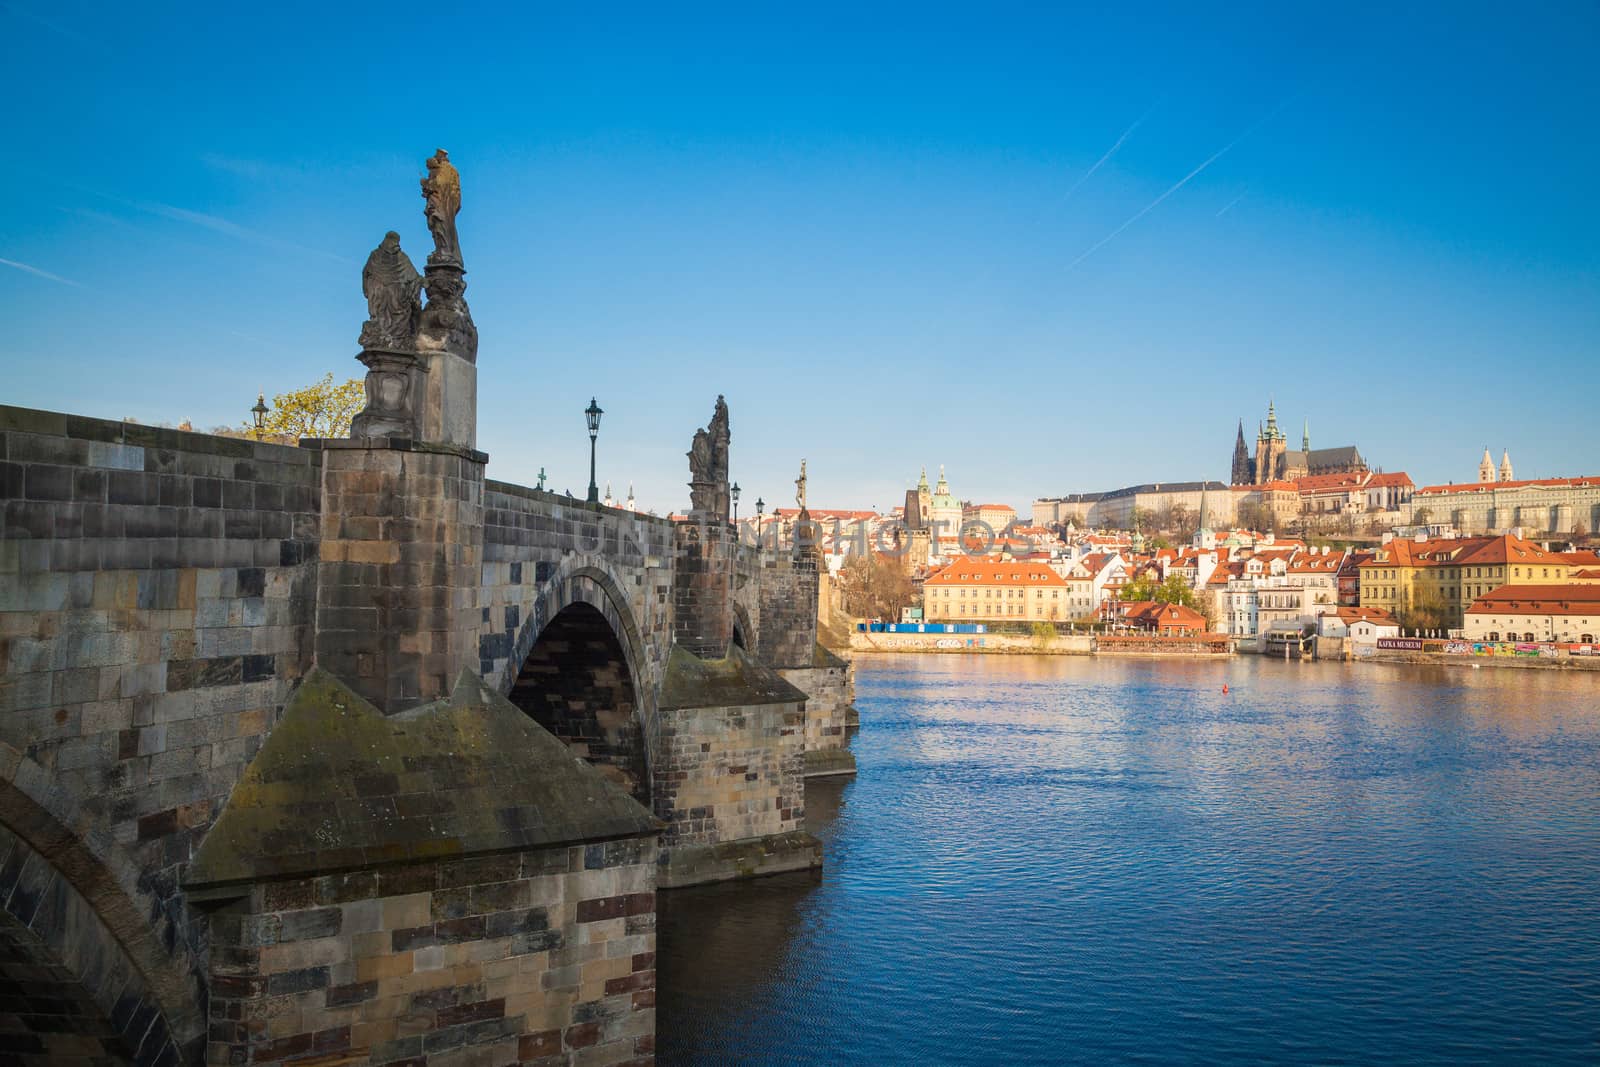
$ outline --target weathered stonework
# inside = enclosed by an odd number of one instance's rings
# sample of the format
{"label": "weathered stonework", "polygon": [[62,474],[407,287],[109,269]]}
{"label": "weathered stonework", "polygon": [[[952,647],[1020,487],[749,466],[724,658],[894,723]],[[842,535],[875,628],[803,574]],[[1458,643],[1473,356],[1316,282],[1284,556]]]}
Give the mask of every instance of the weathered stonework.
{"label": "weathered stonework", "polygon": [[478,663],[478,590],[483,547],[483,474],[486,457],[481,454],[396,440],[315,442],[323,454],[322,521],[318,568],[315,649],[317,663],[350,682],[366,699],[391,712],[445,695],[457,672]]}
{"label": "weathered stonework", "polygon": [[661,720],[655,766],[656,812],[666,822],[660,883],[663,888],[820,866],[822,853],[816,840],[804,831],[804,695],[743,650],[733,646],[725,660],[703,660],[676,649],[659,699]]}
{"label": "weathered stonework", "polygon": [[277,731],[250,768],[187,874],[190,895],[217,908],[212,918],[210,1061],[218,1063],[272,1063],[321,1056],[324,1062],[627,1063],[653,1051],[655,819],[469,672],[463,672],[450,699],[387,718],[326,672],[314,671],[296,692]]}
{"label": "weathered stonework", "polygon": [[[807,699],[774,673],[774,661],[815,646],[803,561],[735,550],[727,524],[693,526],[587,504],[482,478],[482,455],[395,439],[294,448],[0,406],[0,822],[36,855],[19,883],[75,892],[121,954],[125,997],[81,997],[84,1040],[131,1040],[121,1028],[138,1012],[141,1045],[164,1031],[185,1063],[205,1057],[206,1005],[218,995],[213,917],[274,911],[255,886],[329,876],[282,870],[202,909],[182,883],[197,855],[315,659],[402,722],[465,666],[499,693],[511,693],[521,675],[564,663],[593,690],[560,682],[559,704],[527,702],[583,753],[629,787],[665,825],[663,847],[639,862],[673,885],[818,865],[821,851],[801,828]],[[69,939],[47,937],[54,909],[12,928],[12,973],[90,982]],[[611,638],[570,657],[573,622],[602,620]],[[443,865],[448,855],[383,859],[383,864]],[[669,670],[678,656],[711,669]],[[684,678],[707,688],[686,696]]]}

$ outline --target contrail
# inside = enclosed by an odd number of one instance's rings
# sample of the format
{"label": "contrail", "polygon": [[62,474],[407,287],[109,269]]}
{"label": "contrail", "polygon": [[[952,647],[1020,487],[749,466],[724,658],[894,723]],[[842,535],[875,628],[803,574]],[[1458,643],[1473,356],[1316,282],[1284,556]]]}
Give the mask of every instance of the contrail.
{"label": "contrail", "polygon": [[1249,190],[1248,189],[1236,196],[1217,212],[1215,217],[1220,217],[1228,212],[1241,201],[1247,195]]}
{"label": "contrail", "polygon": [[80,283],[30,265],[21,262],[0,258],[0,265],[4,265],[62,284],[74,287],[83,287]]}
{"label": "contrail", "polygon": [[1204,161],[1158,197],[1076,258],[1065,268],[1070,271],[1154,209],[1272,118],[1289,102],[1287,98],[1278,106]]}
{"label": "contrail", "polygon": [[1098,160],[1063,194],[1060,203],[1064,203],[1103,165],[1112,158],[1124,143],[1149,115],[1155,109],[1153,104],[1121,134],[1107,152]]}

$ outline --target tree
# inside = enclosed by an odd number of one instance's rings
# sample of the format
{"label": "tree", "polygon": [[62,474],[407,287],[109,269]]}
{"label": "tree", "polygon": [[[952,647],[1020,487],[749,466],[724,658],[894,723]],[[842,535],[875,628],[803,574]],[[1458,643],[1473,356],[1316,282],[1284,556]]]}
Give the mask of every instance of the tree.
{"label": "tree", "polygon": [[1427,525],[1433,516],[1430,508],[1426,506],[1413,508],[1412,517],[1412,523],[1415,525]]}
{"label": "tree", "polygon": [[852,555],[839,570],[839,585],[847,613],[857,618],[876,618],[899,622],[903,609],[914,605],[917,598],[916,586],[897,561],[871,560],[865,555]]}
{"label": "tree", "polygon": [[[293,441],[303,437],[316,438],[341,438],[349,435],[353,418],[366,405],[363,379],[351,379],[341,384],[335,384],[333,372],[329,372],[318,382],[304,388],[275,396],[263,421],[263,437]],[[255,426],[249,423],[240,430],[243,436],[255,437]]]}
{"label": "tree", "polygon": [[1242,528],[1258,532],[1264,532],[1274,525],[1270,512],[1260,501],[1246,501],[1239,504],[1237,510],[1237,522]]}
{"label": "tree", "polygon": [[1590,531],[1585,523],[1581,519],[1574,522],[1571,531],[1571,539],[1574,545],[1585,540],[1588,536]]}
{"label": "tree", "polygon": [[1151,601],[1156,599],[1159,587],[1149,576],[1141,574],[1122,585],[1118,598],[1125,601]]}

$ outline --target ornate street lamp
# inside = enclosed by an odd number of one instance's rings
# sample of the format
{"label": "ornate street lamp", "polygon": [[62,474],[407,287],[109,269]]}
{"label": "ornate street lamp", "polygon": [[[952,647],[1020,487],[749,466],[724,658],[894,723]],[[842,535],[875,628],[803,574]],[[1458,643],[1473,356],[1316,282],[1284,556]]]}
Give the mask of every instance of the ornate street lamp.
{"label": "ornate street lamp", "polygon": [[264,401],[264,393],[258,393],[258,399],[256,404],[251,410],[254,416],[257,441],[262,439],[264,431],[264,419],[269,410]]}
{"label": "ornate street lamp", "polygon": [[599,495],[596,479],[595,454],[595,443],[603,410],[597,405],[596,401],[592,396],[590,406],[584,411],[591,440],[591,475],[588,489],[587,502],[598,505]]}
{"label": "ornate street lamp", "polygon": [[764,501],[759,495],[756,503],[756,507],[758,518],[758,526],[761,517],[764,512]]}
{"label": "ornate street lamp", "polygon": [[732,502],[733,516],[734,525],[737,526],[737,510],[741,492],[740,487],[737,482],[734,482],[730,489],[730,494]]}

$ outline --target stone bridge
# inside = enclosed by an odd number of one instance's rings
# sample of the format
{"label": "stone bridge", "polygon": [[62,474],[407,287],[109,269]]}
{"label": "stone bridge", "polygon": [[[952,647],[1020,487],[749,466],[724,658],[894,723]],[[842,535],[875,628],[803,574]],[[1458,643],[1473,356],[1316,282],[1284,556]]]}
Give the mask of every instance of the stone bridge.
{"label": "stone bridge", "polygon": [[[23,1063],[603,1063],[649,1061],[653,1052],[655,890],[820,865],[820,845],[804,831],[804,774],[853,770],[844,741],[849,669],[816,644],[817,559],[806,547],[774,552],[739,544],[726,515],[726,410],[719,402],[721,466],[695,468],[690,519],[674,522],[486,479],[487,456],[475,450],[476,328],[463,346],[460,268],[430,256],[424,330],[410,354],[378,351],[363,331],[370,399],[363,436],[285,446],[0,406],[0,934],[0,1060]],[[427,315],[452,300],[454,342],[430,344]]]}

